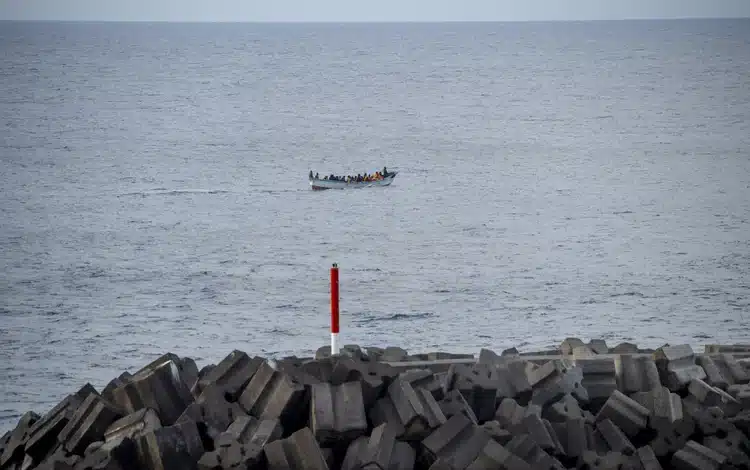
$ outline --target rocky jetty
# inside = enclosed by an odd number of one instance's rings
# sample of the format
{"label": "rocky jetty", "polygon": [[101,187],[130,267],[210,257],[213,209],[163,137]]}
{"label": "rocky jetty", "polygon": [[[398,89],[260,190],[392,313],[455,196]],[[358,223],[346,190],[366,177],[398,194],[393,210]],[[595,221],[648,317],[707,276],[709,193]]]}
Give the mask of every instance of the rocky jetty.
{"label": "rocky jetty", "polygon": [[0,441],[0,470],[159,470],[260,469],[349,470],[634,469],[750,469],[750,346],[706,345],[704,353],[695,353],[689,345],[667,345],[656,350],[643,350],[628,342],[611,348],[603,341],[568,338],[556,350],[521,354],[514,348],[497,353],[483,348],[478,356],[437,353],[411,355],[401,348],[363,348],[348,344],[333,358],[325,346],[312,358],[288,357],[274,361],[235,350],[218,363],[199,368],[193,360],[168,353],[133,373],[125,372],[99,391],[88,383],[42,414],[29,410]]}

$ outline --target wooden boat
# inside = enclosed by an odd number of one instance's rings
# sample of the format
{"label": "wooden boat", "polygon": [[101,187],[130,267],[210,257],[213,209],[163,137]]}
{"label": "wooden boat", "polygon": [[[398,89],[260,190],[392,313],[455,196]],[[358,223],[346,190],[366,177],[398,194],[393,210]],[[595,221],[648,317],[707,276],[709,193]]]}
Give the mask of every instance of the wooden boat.
{"label": "wooden boat", "polygon": [[369,181],[356,182],[356,181],[347,182],[347,181],[323,179],[319,178],[309,178],[309,184],[313,190],[338,189],[351,189],[378,186],[389,186],[393,181],[398,172],[388,172],[387,176],[381,179]]}

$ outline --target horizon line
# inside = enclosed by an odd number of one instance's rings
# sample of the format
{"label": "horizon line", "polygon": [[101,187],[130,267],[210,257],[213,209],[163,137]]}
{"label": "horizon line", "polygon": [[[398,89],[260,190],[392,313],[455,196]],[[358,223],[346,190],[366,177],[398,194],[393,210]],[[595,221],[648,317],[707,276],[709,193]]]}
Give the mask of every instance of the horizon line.
{"label": "horizon line", "polygon": [[483,23],[487,24],[508,23],[558,23],[603,22],[650,21],[680,21],[703,20],[750,20],[750,16],[717,16],[713,17],[701,16],[686,16],[684,17],[638,17],[616,18],[566,19],[536,19],[460,20],[172,20],[124,19],[0,19],[0,23],[134,23],[163,23],[186,24],[430,24]]}

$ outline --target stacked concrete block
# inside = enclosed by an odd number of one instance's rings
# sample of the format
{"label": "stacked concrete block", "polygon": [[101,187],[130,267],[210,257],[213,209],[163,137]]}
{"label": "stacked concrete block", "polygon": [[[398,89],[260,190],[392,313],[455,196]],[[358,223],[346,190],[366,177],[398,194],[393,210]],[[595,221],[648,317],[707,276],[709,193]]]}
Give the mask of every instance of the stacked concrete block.
{"label": "stacked concrete block", "polygon": [[193,393],[195,397],[199,396],[202,390],[209,386],[213,386],[218,388],[226,394],[228,401],[236,402],[241,392],[252,378],[264,361],[263,359],[257,356],[252,358],[242,351],[235,350],[230,353],[203,377],[197,381],[197,387],[193,387]]}
{"label": "stacked concrete block", "polygon": [[620,389],[623,393],[628,394],[639,392],[645,392],[661,386],[661,379],[655,362],[652,357],[634,356],[631,354],[625,354],[620,357],[621,372],[620,373]]}
{"label": "stacked concrete block", "polygon": [[368,426],[365,410],[361,384],[358,380],[335,386],[323,383],[312,386],[310,426],[318,442],[325,445],[346,444],[367,432]]}
{"label": "stacked concrete block", "polygon": [[361,437],[351,443],[346,452],[341,468],[343,470],[378,469],[382,470],[395,469],[413,469],[416,457],[416,451],[410,444],[397,440],[397,432],[395,428],[386,423],[375,428],[369,437]]}
{"label": "stacked concrete block", "polygon": [[558,350],[526,353],[511,349],[500,355],[485,348],[475,360],[472,355],[441,353],[411,354],[402,348],[362,348],[350,344],[336,357],[321,349],[318,359],[297,357],[269,360],[234,350],[217,364],[198,368],[193,360],[167,353],[133,373],[123,373],[108,383],[100,395],[89,383],[44,413],[27,412],[10,431],[0,437],[0,470],[167,470],[171,469],[208,470],[341,470],[630,469],[655,470],[677,468],[728,470],[750,468],[750,382],[743,358],[750,357],[750,348],[714,346],[708,354],[696,354],[686,345],[666,346],[650,352],[625,343],[609,349],[604,341],[568,338]]}
{"label": "stacked concrete block", "polygon": [[329,470],[329,466],[323,453],[310,428],[306,427],[283,439],[274,441],[266,445],[264,448],[265,455],[267,460],[268,470]]}
{"label": "stacked concrete block", "polygon": [[446,418],[437,402],[429,391],[422,389],[414,389],[409,382],[397,378],[388,388],[387,396],[379,400],[373,407],[371,413],[372,424],[379,425],[386,422],[392,423],[398,430],[399,437],[411,441],[422,439],[436,428],[446,422]]}
{"label": "stacked concrete block", "polygon": [[243,390],[239,398],[238,403],[246,413],[261,419],[279,419],[286,430],[299,427],[299,423],[307,421],[300,416],[306,410],[309,398],[303,385],[294,378],[283,372],[276,370],[267,363],[263,363]]}
{"label": "stacked concrete block", "polygon": [[498,377],[494,366],[477,364],[472,367],[461,365],[450,366],[444,386],[444,393],[448,394],[451,390],[458,390],[472,409],[478,421],[485,421],[491,419],[495,412],[498,392]]}
{"label": "stacked concrete block", "polygon": [[703,367],[696,363],[696,359],[692,349],[688,344],[673,346],[668,346],[660,348],[654,353],[656,364],[659,371],[662,383],[672,391],[680,391],[685,389],[692,380],[697,379],[703,380],[707,377]]}
{"label": "stacked concrete block", "polygon": [[156,411],[163,425],[168,426],[176,422],[183,412],[194,400],[189,388],[182,378],[180,373],[178,361],[170,356],[166,355],[139,371],[127,382],[112,391],[113,403],[129,414],[144,408],[150,408]]}

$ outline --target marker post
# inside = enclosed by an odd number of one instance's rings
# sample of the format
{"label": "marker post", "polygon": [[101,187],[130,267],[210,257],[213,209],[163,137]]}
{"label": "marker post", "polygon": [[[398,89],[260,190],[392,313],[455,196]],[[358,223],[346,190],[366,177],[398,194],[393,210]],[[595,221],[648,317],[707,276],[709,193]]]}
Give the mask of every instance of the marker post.
{"label": "marker post", "polygon": [[338,355],[339,351],[338,343],[339,327],[339,275],[337,263],[334,263],[330,271],[331,287],[331,355]]}

